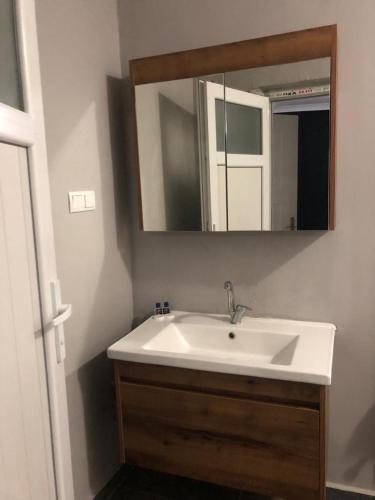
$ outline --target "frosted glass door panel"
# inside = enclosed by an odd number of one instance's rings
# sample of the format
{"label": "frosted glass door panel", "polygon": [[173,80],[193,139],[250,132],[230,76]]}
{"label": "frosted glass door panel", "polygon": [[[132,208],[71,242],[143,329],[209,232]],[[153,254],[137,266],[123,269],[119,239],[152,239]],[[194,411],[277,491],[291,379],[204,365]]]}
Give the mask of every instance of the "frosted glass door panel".
{"label": "frosted glass door panel", "polygon": [[22,96],[19,71],[17,52],[14,8],[12,0],[1,0],[0,5],[0,103],[2,103],[18,109],[23,109]]}
{"label": "frosted glass door panel", "polygon": [[253,167],[249,168],[243,167],[236,168],[232,167],[227,169],[228,197],[228,231],[262,230],[262,168]]}
{"label": "frosted glass door panel", "polygon": [[227,136],[227,154],[254,154],[258,155],[262,154],[262,109],[234,103],[226,102]]}
{"label": "frosted glass door panel", "polygon": [[215,99],[215,104],[216,126],[216,148],[218,152],[225,152],[225,124],[224,103],[224,99]]}
{"label": "frosted glass door panel", "polygon": [[225,150],[225,139],[222,133],[224,129],[225,117],[227,134],[226,142],[228,154],[262,154],[262,110],[258,108],[252,107],[231,102],[226,101],[226,118],[224,114],[224,100],[215,99],[217,139],[217,150],[221,152]]}

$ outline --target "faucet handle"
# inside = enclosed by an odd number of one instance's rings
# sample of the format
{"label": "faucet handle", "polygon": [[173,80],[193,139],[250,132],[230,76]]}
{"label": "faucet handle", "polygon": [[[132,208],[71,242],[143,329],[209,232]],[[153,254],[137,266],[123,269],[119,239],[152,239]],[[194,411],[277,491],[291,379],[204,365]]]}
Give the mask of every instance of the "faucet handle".
{"label": "faucet handle", "polygon": [[235,311],[242,312],[251,311],[253,310],[250,306],[239,304],[237,304],[235,309],[237,310]]}
{"label": "faucet handle", "polygon": [[246,306],[242,304],[237,304],[236,307],[239,311],[241,310],[248,311],[252,311],[252,308],[250,306]]}
{"label": "faucet handle", "polygon": [[233,310],[230,320],[232,324],[233,324],[241,323],[241,320],[243,316],[246,312],[250,312],[252,309],[248,306],[240,304],[237,304]]}

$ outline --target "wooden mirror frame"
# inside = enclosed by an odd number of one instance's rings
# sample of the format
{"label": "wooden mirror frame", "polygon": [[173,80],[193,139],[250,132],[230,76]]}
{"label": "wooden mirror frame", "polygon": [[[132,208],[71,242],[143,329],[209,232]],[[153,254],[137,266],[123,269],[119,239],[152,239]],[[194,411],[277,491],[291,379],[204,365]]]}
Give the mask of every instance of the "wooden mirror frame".
{"label": "wooden mirror frame", "polygon": [[[188,78],[252,68],[297,62],[326,57],[331,57],[330,78],[330,129],[329,152],[329,200],[328,229],[332,231],[335,227],[335,181],[336,159],[335,131],[336,126],[337,42],[337,25],[319,27],[231,43],[131,60],[129,61],[130,77],[133,93],[134,122],[136,138],[135,113],[135,85]],[[138,153],[136,167],[138,180],[140,229],[143,230],[143,224],[139,160]]]}

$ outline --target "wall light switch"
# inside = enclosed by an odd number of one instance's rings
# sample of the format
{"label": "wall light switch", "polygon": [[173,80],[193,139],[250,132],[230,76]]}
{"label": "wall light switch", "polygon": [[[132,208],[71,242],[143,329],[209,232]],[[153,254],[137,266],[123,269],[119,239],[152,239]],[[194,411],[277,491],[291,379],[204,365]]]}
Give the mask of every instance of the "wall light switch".
{"label": "wall light switch", "polygon": [[75,192],[69,192],[69,209],[71,213],[77,212],[88,211],[94,210],[96,206],[95,199],[95,191],[77,191]]}
{"label": "wall light switch", "polygon": [[96,204],[95,201],[95,192],[93,191],[87,191],[85,195],[85,208],[87,209],[91,209],[91,210],[95,209]]}
{"label": "wall light switch", "polygon": [[71,198],[71,211],[81,211],[83,208],[85,199],[83,195],[79,194],[73,194]]}

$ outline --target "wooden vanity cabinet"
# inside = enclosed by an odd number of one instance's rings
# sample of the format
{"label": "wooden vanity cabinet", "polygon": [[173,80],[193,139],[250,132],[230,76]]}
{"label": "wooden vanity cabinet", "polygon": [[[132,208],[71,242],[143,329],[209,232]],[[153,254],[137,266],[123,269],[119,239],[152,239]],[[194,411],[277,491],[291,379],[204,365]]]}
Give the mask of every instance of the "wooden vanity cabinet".
{"label": "wooden vanity cabinet", "polygon": [[322,386],[293,382],[120,361],[114,361],[118,412],[119,438],[121,462],[262,494],[293,500],[325,500],[325,410],[326,388]]}

